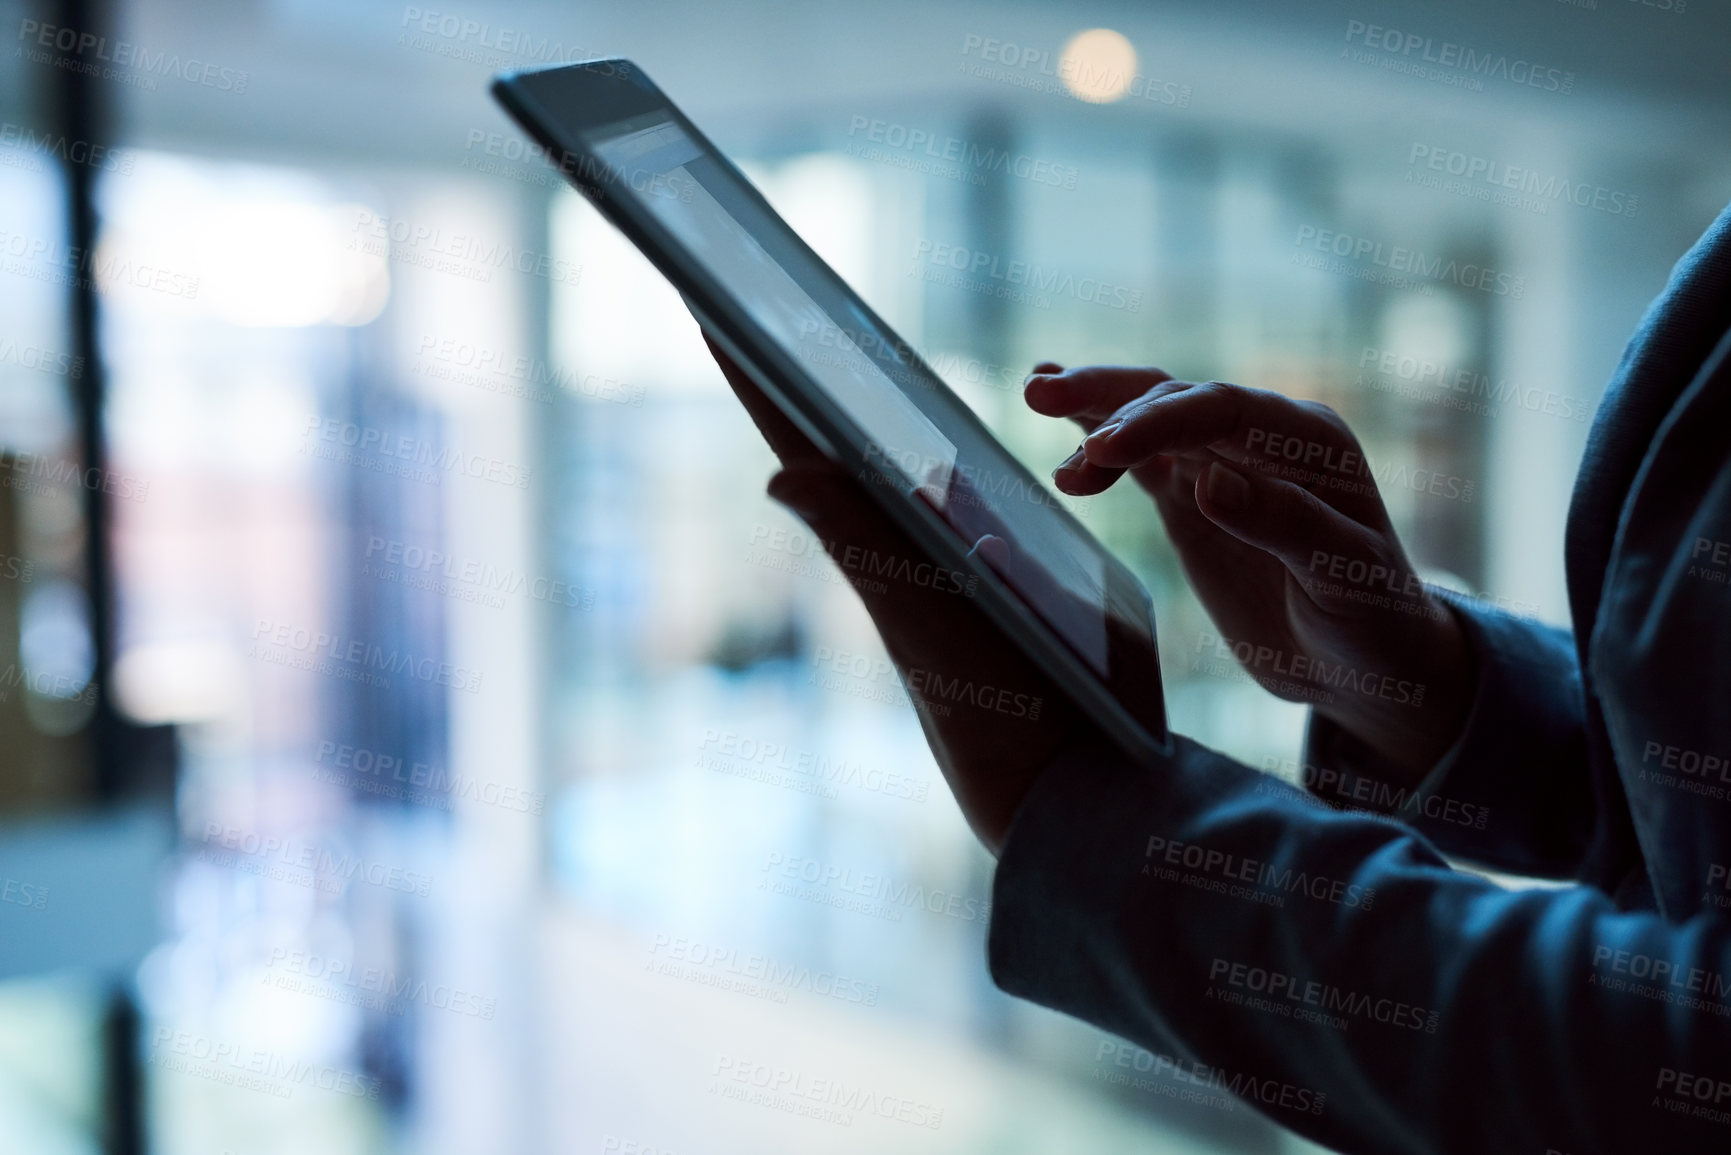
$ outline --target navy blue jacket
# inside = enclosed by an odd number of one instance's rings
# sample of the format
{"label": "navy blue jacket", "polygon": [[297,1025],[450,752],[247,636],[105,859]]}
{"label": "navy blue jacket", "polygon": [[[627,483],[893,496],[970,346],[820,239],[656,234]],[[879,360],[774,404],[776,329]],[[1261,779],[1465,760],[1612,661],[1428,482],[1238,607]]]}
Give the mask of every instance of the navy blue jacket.
{"label": "navy blue jacket", "polygon": [[[1041,775],[1019,813],[997,870],[989,949],[992,977],[1006,991],[1076,1016],[1147,1049],[1114,1054],[1126,1075],[1241,1096],[1284,1125],[1343,1152],[1495,1152],[1731,1152],[1731,208],[1680,263],[1631,343],[1596,417],[1570,509],[1565,547],[1573,633],[1465,603],[1456,603],[1477,661],[1477,693],[1462,737],[1416,790],[1392,795],[1378,757],[1335,726],[1313,716],[1305,748],[1308,794],[1183,738],[1167,765],[1138,769],[1102,746],[1070,749]],[[1508,890],[1441,857],[1575,883],[1557,888]],[[1340,808],[1343,799],[1393,816]]]}

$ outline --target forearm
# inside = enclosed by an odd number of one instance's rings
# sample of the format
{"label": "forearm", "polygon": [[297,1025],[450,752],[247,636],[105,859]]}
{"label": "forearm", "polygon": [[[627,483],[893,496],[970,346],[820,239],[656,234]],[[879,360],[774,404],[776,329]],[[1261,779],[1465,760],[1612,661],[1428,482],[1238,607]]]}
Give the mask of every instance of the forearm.
{"label": "forearm", "polygon": [[1510,871],[1545,877],[1575,877],[1599,819],[1587,763],[1582,690],[1572,636],[1566,631],[1475,604],[1451,607],[1464,633],[1473,673],[1473,695],[1455,740],[1420,778],[1317,710],[1313,715],[1299,769],[1303,784],[1332,805],[1387,813],[1414,827],[1451,855]]}
{"label": "forearm", "polygon": [[1007,990],[1087,1020],[1134,1041],[1234,1075],[1322,1095],[1323,1110],[1260,1099],[1271,1118],[1343,1151],[1414,1152],[1722,1150],[1724,1128],[1650,1107],[1665,1075],[1731,1070],[1731,1036],[1722,1017],[1608,987],[1621,958],[1661,959],[1684,993],[1695,975],[1724,975],[1731,956],[1724,927],[1670,928],[1653,916],[1620,915],[1591,890],[1511,893],[1449,868],[1425,842],[1387,820],[1335,812],[1218,754],[1180,739],[1178,757],[1156,773],[1096,755],[1061,759],[1036,786],[1016,824],[998,870],[990,948],[994,978]]}

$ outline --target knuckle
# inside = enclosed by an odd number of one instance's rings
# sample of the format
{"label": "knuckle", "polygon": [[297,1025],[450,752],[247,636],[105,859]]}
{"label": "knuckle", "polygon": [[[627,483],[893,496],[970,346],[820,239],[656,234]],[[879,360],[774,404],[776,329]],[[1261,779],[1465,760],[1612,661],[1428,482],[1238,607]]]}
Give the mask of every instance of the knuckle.
{"label": "knuckle", "polygon": [[1328,518],[1333,511],[1332,507],[1321,497],[1307,488],[1289,483],[1282,483],[1277,486],[1278,492],[1285,498],[1284,509],[1278,510],[1282,520],[1295,524],[1315,524]]}
{"label": "knuckle", "polygon": [[1138,397],[1122,405],[1112,417],[1127,426],[1139,423],[1147,417],[1153,404],[1158,398],[1157,394],[1149,393]]}
{"label": "knuckle", "polygon": [[1251,412],[1248,402],[1253,391],[1237,384],[1215,380],[1211,380],[1199,384],[1195,387],[1218,404],[1228,409],[1234,416],[1234,421],[1242,421],[1245,414]]}
{"label": "knuckle", "polygon": [[1356,446],[1356,438],[1345,419],[1331,406],[1315,400],[1303,400],[1296,402],[1297,406],[1319,420],[1345,441]]}

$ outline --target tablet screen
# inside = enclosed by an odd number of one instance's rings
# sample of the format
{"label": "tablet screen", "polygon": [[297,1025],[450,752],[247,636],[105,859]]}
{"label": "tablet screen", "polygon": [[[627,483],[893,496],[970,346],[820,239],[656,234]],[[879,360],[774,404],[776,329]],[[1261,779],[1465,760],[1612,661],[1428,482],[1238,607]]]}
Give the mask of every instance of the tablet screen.
{"label": "tablet screen", "polygon": [[[1103,679],[1110,679],[1108,557],[1056,504],[1056,499],[963,412],[961,404],[895,336],[879,328],[838,277],[796,242],[787,226],[745,191],[731,169],[706,152],[669,116],[653,113],[592,130],[587,142],[609,171],[632,176],[616,181],[667,229],[788,356],[795,359],[864,440],[868,460],[928,503],[963,541]],[[1146,617],[1144,612],[1113,615],[1128,625]]]}

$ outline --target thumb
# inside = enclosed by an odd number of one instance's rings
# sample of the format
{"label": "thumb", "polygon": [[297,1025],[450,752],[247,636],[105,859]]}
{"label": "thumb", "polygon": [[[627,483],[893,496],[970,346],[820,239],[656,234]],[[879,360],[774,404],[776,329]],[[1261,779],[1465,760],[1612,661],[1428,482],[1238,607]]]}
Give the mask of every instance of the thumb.
{"label": "thumb", "polygon": [[[1279,560],[1316,604],[1330,610],[1363,610],[1366,602],[1351,595],[1361,588],[1392,589],[1411,572],[1397,543],[1342,514],[1310,491],[1290,482],[1231,467],[1216,460],[1199,473],[1195,490],[1196,506],[1205,517],[1238,540],[1269,553]],[[1361,575],[1367,580],[1334,581],[1330,575],[1345,572]]]}
{"label": "thumb", "polygon": [[792,464],[774,474],[767,487],[768,495],[801,518],[824,543],[833,556],[837,546],[856,546],[888,556],[908,555],[911,547],[906,534],[869,498],[840,466],[825,460]]}
{"label": "thumb", "polygon": [[807,521],[845,522],[853,520],[861,506],[870,506],[839,467],[825,460],[816,462],[798,462],[787,465],[772,476],[767,486],[768,496]]}
{"label": "thumb", "polygon": [[[974,605],[934,584],[911,582],[905,579],[855,581],[854,575],[902,570],[902,562],[920,563],[928,557],[838,466],[827,463],[790,466],[771,478],[769,494],[804,520],[845,575],[877,629],[890,656],[900,670],[941,671],[946,679],[961,676],[1007,678],[1022,686],[1044,687],[1045,679]],[[1008,543],[986,534],[975,549],[990,564],[992,552]],[[930,737],[938,720],[922,710],[920,720]],[[1050,694],[1043,690],[1036,694],[1042,701]],[[954,728],[946,721],[938,730]]]}

